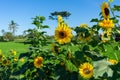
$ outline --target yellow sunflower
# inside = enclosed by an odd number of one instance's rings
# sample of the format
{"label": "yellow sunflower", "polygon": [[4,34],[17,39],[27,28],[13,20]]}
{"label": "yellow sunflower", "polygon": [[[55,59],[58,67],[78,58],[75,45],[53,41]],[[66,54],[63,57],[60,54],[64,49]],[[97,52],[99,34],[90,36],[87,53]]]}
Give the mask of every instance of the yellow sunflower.
{"label": "yellow sunflower", "polygon": [[18,61],[18,57],[16,57],[12,60],[17,61]]}
{"label": "yellow sunflower", "polygon": [[13,51],[12,54],[15,55],[16,55],[16,51]]}
{"label": "yellow sunflower", "polygon": [[23,62],[25,61],[24,58],[19,58],[21,59],[18,61]]}
{"label": "yellow sunflower", "polygon": [[42,64],[43,62],[43,58],[41,57],[36,57],[34,60],[34,66],[37,68],[39,68],[44,65]]}
{"label": "yellow sunflower", "polygon": [[86,42],[90,40],[92,35],[89,30],[84,28],[84,31],[83,32],[79,32],[78,35],[78,39],[82,42]]}
{"label": "yellow sunflower", "polygon": [[91,78],[93,75],[93,66],[91,64],[87,63],[84,63],[80,65],[79,70],[79,74],[84,78]]}
{"label": "yellow sunflower", "polygon": [[101,23],[100,21],[98,25],[107,30],[113,28],[114,28],[114,24],[112,20],[108,19],[105,19],[101,21]]}
{"label": "yellow sunflower", "polygon": [[109,4],[105,2],[103,2],[101,6],[101,9],[103,17],[106,19],[110,18],[110,13],[109,8]]}
{"label": "yellow sunflower", "polygon": [[108,61],[114,65],[118,63],[118,61],[117,60],[109,59]]}
{"label": "yellow sunflower", "polygon": [[59,44],[63,44],[68,43],[70,42],[72,37],[73,37],[72,32],[73,31],[69,28],[71,27],[69,27],[63,22],[59,25],[58,26],[55,30],[55,39]]}
{"label": "yellow sunflower", "polygon": [[81,31],[79,31],[78,36],[79,37],[77,37],[80,41],[85,42],[89,41],[92,36],[92,32],[91,32],[88,24],[80,24],[80,27],[79,27]]}
{"label": "yellow sunflower", "polygon": [[2,61],[2,65],[5,66],[9,65],[10,63],[10,61],[6,59]]}
{"label": "yellow sunflower", "polygon": [[104,43],[110,40],[111,36],[111,32],[106,31],[105,30],[101,36],[101,39],[103,43]]}
{"label": "yellow sunflower", "polygon": [[85,27],[89,27],[89,25],[87,24],[79,24],[81,25],[79,26],[84,28]]}
{"label": "yellow sunflower", "polygon": [[83,33],[79,33],[78,38],[80,41],[85,42],[89,41],[91,37],[91,34],[87,33],[89,34]]}

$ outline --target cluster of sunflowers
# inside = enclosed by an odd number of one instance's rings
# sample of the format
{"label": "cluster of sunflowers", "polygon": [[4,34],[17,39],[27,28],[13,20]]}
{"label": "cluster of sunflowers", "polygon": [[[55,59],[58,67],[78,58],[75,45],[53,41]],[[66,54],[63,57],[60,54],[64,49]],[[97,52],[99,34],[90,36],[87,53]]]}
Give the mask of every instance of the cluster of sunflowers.
{"label": "cluster of sunflowers", "polygon": [[0,74],[0,78],[1,80],[4,79],[2,80],[7,79],[11,79],[9,78],[13,76],[10,76],[13,74],[16,69],[17,71],[17,66],[19,67],[21,65],[17,65],[20,64],[21,63],[22,65],[23,61],[24,63],[23,58],[19,59],[18,58],[16,54],[17,54],[15,50],[12,49],[12,51],[11,49],[8,55],[9,56],[5,56],[3,52],[2,51],[1,49],[0,52],[0,72],[1,70]]}
{"label": "cluster of sunflowers", "polygon": [[[113,20],[110,19],[110,12],[109,8],[110,8],[108,3],[107,2],[103,2],[101,6],[101,10],[102,16],[103,19],[98,22],[98,26],[102,28],[103,30],[103,32],[101,36],[100,34],[100,39],[103,43],[107,42],[111,40],[112,32],[112,30],[115,26]],[[72,41],[73,36],[72,31],[72,29],[66,24],[65,23],[61,16],[59,14],[58,16],[58,26],[55,31],[55,39],[59,44],[63,44],[63,45],[68,43]],[[77,41],[78,38],[82,44],[83,43],[85,44],[91,40],[91,38],[96,37],[94,32],[96,31],[92,30],[91,29],[87,24],[81,24],[80,27],[77,27],[73,30],[75,30],[77,34],[77,38],[74,37]],[[96,74],[94,69],[93,65],[89,63],[89,61],[81,64],[80,65],[79,69],[79,73],[82,77],[86,78],[90,78],[93,77],[94,74]],[[107,61],[114,65],[118,64],[118,58],[117,60],[113,59],[108,59]],[[58,46],[54,45],[53,47],[53,51],[55,52],[59,52],[60,50],[60,48]],[[89,58],[88,56],[87,58]]]}
{"label": "cluster of sunflowers", "polygon": [[[110,40],[111,36],[110,38],[111,34],[112,28],[114,28],[114,25],[113,20],[110,20],[110,15],[109,4],[105,2],[104,2],[101,7],[101,10],[103,11],[101,11],[104,18],[100,23],[99,21],[99,26],[101,26],[104,30],[101,40],[102,38],[103,42],[105,42],[109,40]],[[104,37],[108,38],[107,39],[106,41]]]}
{"label": "cluster of sunflowers", "polygon": [[[114,19],[110,17],[110,6],[109,2],[103,2],[101,6],[102,19],[98,20],[99,19],[92,19],[91,22],[97,22],[97,24],[92,27],[91,27],[87,24],[82,24],[73,28],[71,28],[66,24],[61,15],[58,15],[58,25],[55,30],[55,34],[54,37],[49,38],[48,39],[44,33],[46,33],[41,29],[48,28],[48,26],[42,24],[45,19],[45,17],[39,16],[35,16],[37,17],[32,19],[34,19],[33,24],[38,28],[36,28],[32,30],[28,30],[30,36],[28,36],[29,43],[31,44],[29,50],[30,48],[30,51],[25,53],[21,53],[18,58],[12,57],[13,60],[9,60],[11,65],[12,62],[12,68],[6,69],[9,70],[13,69],[14,70],[10,73],[11,75],[6,79],[19,80],[105,80],[103,79],[110,80],[115,80],[120,79],[120,58],[118,57],[120,50],[120,48],[119,41],[115,41],[115,37],[114,34],[118,32],[115,31],[118,31],[119,33],[119,29],[116,29],[116,26],[114,20],[116,20],[116,18],[114,18]],[[25,57],[26,61],[21,65],[19,65],[18,60],[22,58],[23,57]],[[8,64],[8,61],[4,61],[4,57],[1,53],[0,56],[0,60],[2,59],[3,62],[7,62]],[[14,50],[10,50],[12,55],[16,55],[16,53]],[[115,6],[114,9],[116,10],[120,10],[120,6]],[[102,34],[102,35],[99,33],[100,29],[103,29]],[[71,31],[75,31],[76,33],[74,36]],[[3,78],[0,77],[2,80]],[[24,59],[21,60],[24,61]]]}

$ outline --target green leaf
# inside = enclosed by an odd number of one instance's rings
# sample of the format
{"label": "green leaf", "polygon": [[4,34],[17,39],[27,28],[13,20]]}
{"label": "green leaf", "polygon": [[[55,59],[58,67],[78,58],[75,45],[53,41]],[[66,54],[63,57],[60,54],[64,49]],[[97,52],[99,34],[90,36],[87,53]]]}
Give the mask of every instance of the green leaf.
{"label": "green leaf", "polygon": [[104,74],[107,73],[108,77],[112,77],[113,75],[113,71],[109,66],[112,64],[105,59],[102,60],[96,61],[93,62],[94,69],[94,73],[96,74],[92,75],[96,78],[94,79],[98,79],[99,77],[103,77]]}
{"label": "green leaf", "polygon": [[83,52],[77,51],[76,50],[75,55],[76,59],[83,60],[84,60],[84,57]]}
{"label": "green leaf", "polygon": [[120,11],[120,6],[116,5],[115,4],[113,10],[118,11]]}
{"label": "green leaf", "polygon": [[120,21],[118,20],[113,20],[114,23],[118,23]]}
{"label": "green leaf", "polygon": [[71,71],[69,72],[77,71],[78,70],[76,66],[69,60],[66,60],[66,66],[67,70]]}
{"label": "green leaf", "polygon": [[100,21],[96,18],[95,18],[90,21],[91,22],[98,22]]}
{"label": "green leaf", "polygon": [[48,25],[44,25],[43,28],[49,28],[49,26]]}
{"label": "green leaf", "polygon": [[116,15],[116,17],[120,18],[120,16]]}
{"label": "green leaf", "polygon": [[120,30],[116,29],[117,33],[120,33]]}
{"label": "green leaf", "polygon": [[82,48],[83,53],[85,51],[89,51],[90,50],[88,45],[84,45],[83,50]]}

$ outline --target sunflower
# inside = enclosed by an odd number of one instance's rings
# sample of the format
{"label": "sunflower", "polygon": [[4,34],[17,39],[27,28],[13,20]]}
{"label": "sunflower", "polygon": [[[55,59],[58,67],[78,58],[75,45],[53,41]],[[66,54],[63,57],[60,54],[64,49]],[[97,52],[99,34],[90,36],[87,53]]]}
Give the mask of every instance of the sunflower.
{"label": "sunflower", "polygon": [[55,44],[52,44],[52,51],[55,53],[59,53],[60,51],[60,47]]}
{"label": "sunflower", "polygon": [[16,57],[12,60],[17,61],[18,61],[18,57]]}
{"label": "sunflower", "polygon": [[13,51],[12,54],[15,55],[16,55],[16,51]]}
{"label": "sunflower", "polygon": [[85,42],[89,41],[92,35],[92,34],[89,29],[84,27],[80,27],[81,32],[80,30],[78,33],[78,37],[77,37],[81,42]]}
{"label": "sunflower", "polygon": [[37,68],[39,68],[44,65],[42,64],[43,62],[43,58],[41,57],[36,57],[34,60],[34,66]]}
{"label": "sunflower", "polygon": [[83,27],[88,27],[90,25],[86,24],[80,24],[81,29],[82,27],[85,28]]}
{"label": "sunflower", "polygon": [[112,29],[110,28],[114,28],[114,24],[112,20],[108,19],[105,19],[101,21],[101,23],[100,21],[98,25],[107,30]]}
{"label": "sunflower", "polygon": [[110,18],[110,14],[109,7],[108,3],[104,2],[103,2],[101,6],[101,9],[103,17],[106,19]]}
{"label": "sunflower", "polygon": [[16,55],[16,51],[12,50],[10,51],[11,53],[11,55]]}
{"label": "sunflower", "polygon": [[118,61],[117,60],[109,59],[108,61],[114,65],[118,63]]}
{"label": "sunflower", "polygon": [[21,59],[18,61],[23,62],[25,61],[24,58],[19,58]]}
{"label": "sunflower", "polygon": [[101,34],[101,39],[103,43],[104,43],[110,40],[111,36],[111,32],[107,31],[104,31],[102,35]]}
{"label": "sunflower", "polygon": [[10,61],[6,59],[2,61],[2,65],[5,66],[9,65],[10,63]]}
{"label": "sunflower", "polygon": [[87,78],[91,78],[93,75],[93,66],[91,64],[87,63],[84,63],[80,65],[79,69],[79,73],[82,77]]}
{"label": "sunflower", "polygon": [[80,41],[85,42],[89,41],[91,37],[91,34],[89,33],[85,34],[87,33],[79,33],[78,38]]}
{"label": "sunflower", "polygon": [[78,37],[77,37],[80,41],[85,42],[87,42],[89,39],[90,41],[90,39],[92,35],[92,33],[90,29],[88,24],[80,24],[80,28],[79,26],[77,30],[79,31],[77,32],[78,34],[77,33]]}
{"label": "sunflower", "polygon": [[63,22],[59,25],[58,26],[55,30],[55,39],[59,44],[63,44],[68,43],[70,42],[72,37],[73,37],[72,32],[73,31],[69,28],[71,27],[69,27]]}

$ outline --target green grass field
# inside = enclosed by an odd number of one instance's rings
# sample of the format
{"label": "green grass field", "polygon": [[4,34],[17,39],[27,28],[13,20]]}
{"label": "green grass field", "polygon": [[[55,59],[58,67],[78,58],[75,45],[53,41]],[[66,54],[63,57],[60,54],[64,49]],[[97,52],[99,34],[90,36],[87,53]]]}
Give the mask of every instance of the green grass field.
{"label": "green grass field", "polygon": [[12,49],[16,51],[18,55],[21,53],[29,51],[28,50],[29,46],[30,45],[19,42],[0,42],[0,50],[2,50],[2,53],[6,55],[10,53],[8,52]]}
{"label": "green grass field", "polygon": [[[8,55],[11,49],[12,49],[16,51],[18,56],[21,52],[22,53],[27,52],[29,47],[29,45],[27,44],[25,44],[20,41],[15,41],[13,42],[0,42],[0,50],[2,50],[3,54],[7,55],[7,53]],[[119,58],[120,54],[119,51],[113,51],[113,48],[112,50],[111,46],[107,47],[105,47],[107,51],[103,54],[103,55],[108,57],[112,59],[116,59],[116,57],[117,55],[117,57],[120,62],[120,56]],[[77,46],[73,46],[75,47],[72,46],[68,48],[72,49],[70,50],[72,51],[77,50],[80,48]],[[48,44],[47,48],[45,45],[46,50],[47,49],[51,49],[50,48],[52,49],[52,44]],[[116,54],[116,55],[115,57],[114,53],[110,53],[113,52],[117,53]]]}

